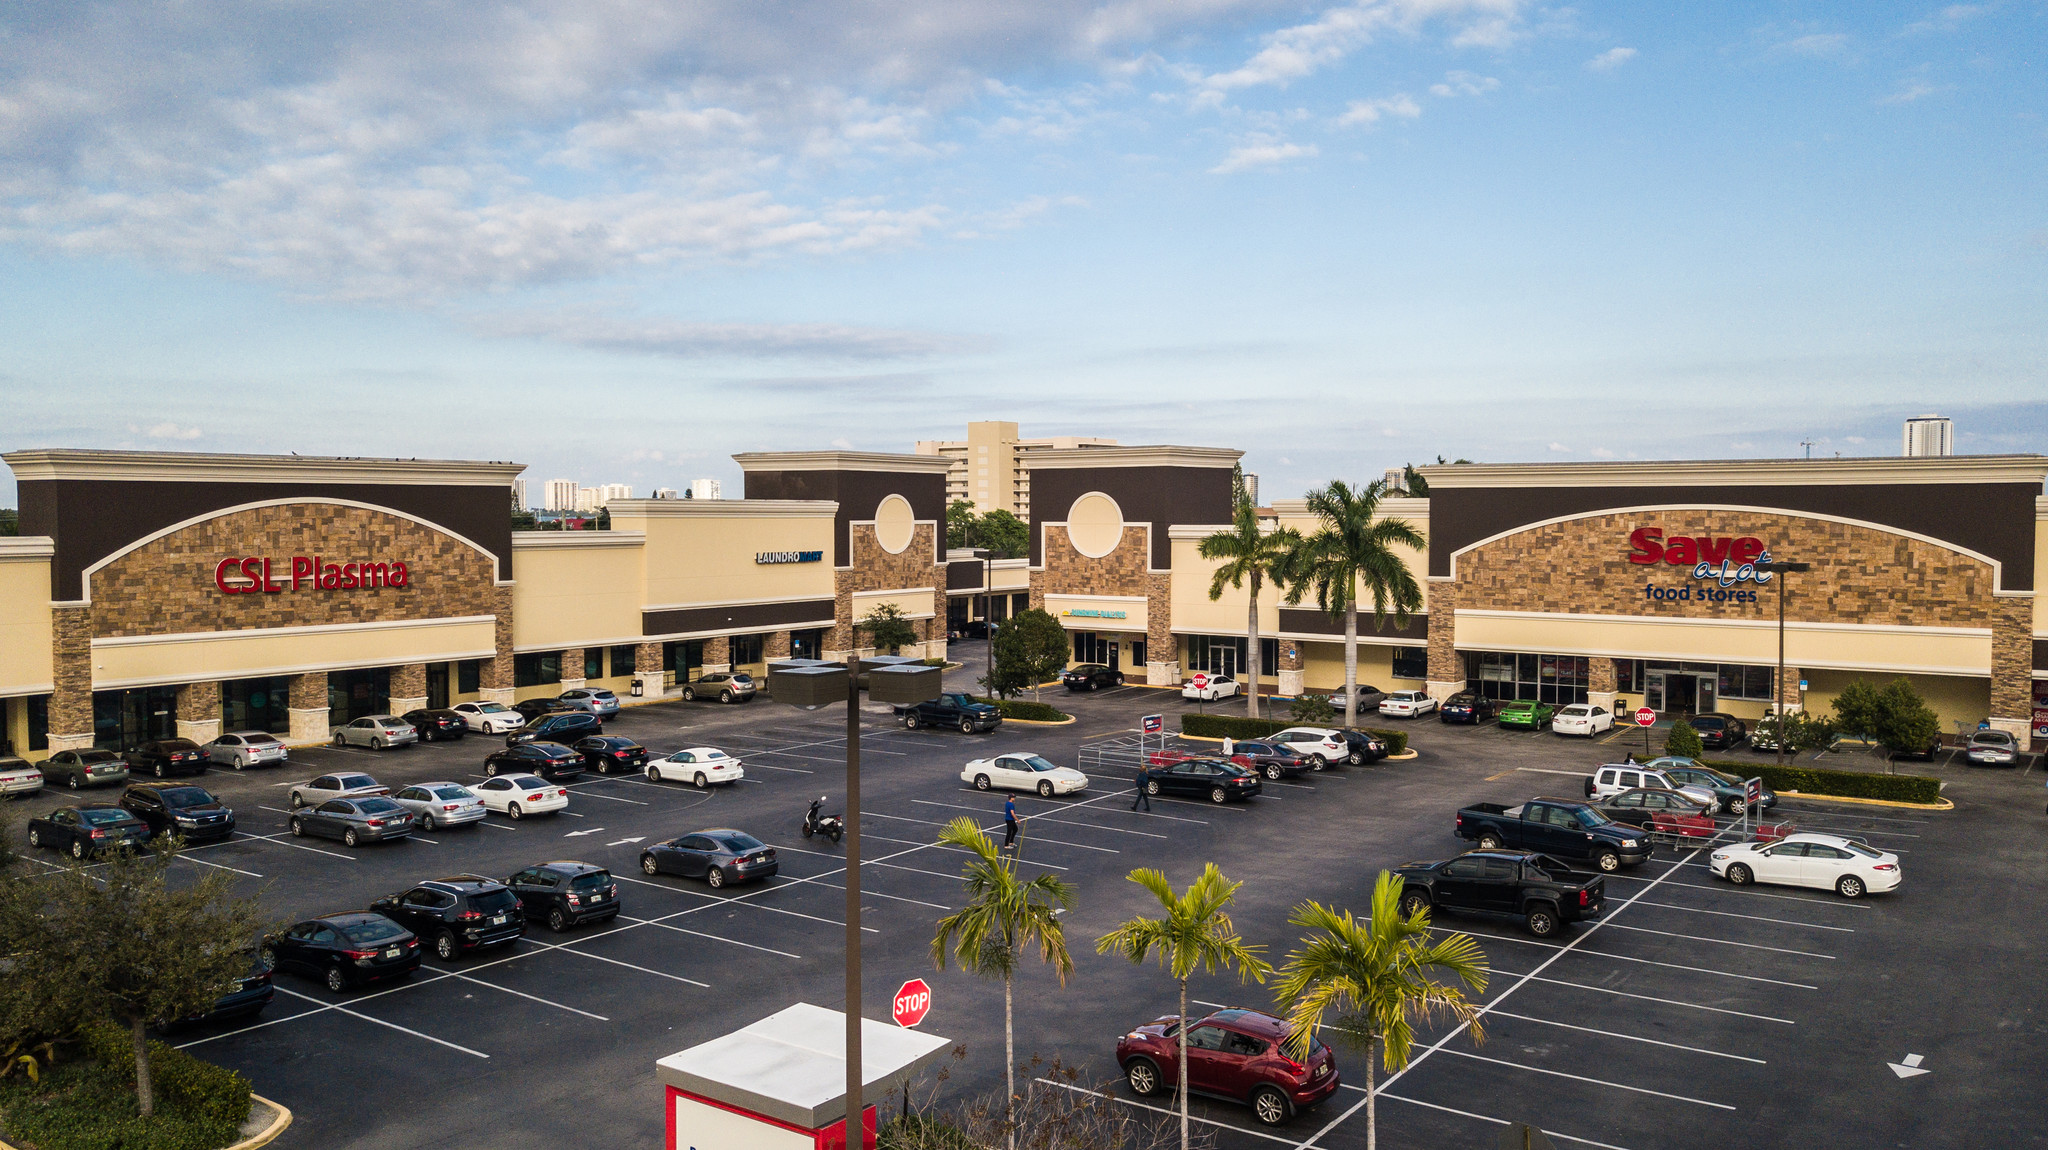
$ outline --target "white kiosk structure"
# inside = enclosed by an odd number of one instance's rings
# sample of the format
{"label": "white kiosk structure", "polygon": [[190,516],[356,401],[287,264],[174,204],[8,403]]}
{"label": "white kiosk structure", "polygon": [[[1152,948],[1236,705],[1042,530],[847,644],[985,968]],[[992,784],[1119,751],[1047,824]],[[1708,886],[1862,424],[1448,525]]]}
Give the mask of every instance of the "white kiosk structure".
{"label": "white kiosk structure", "polygon": [[[847,1150],[843,1012],[800,1003],[731,1033],[658,1060],[655,1070],[664,1088],[668,1150]],[[862,1018],[863,1097],[876,1097],[864,1087],[901,1085],[951,1045],[953,1040]],[[875,1146],[876,1108],[864,1106],[862,1150]]]}

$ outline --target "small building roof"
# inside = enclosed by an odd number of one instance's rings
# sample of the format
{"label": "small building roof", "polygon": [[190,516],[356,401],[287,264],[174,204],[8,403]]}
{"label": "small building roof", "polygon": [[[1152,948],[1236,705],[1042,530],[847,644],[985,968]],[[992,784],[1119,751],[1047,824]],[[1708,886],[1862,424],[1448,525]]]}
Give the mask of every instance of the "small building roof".
{"label": "small building roof", "polygon": [[[741,1029],[658,1060],[657,1075],[663,1085],[807,1129],[820,1129],[846,1116],[844,1039],[845,1013],[800,1002]],[[865,1087],[904,1081],[950,1046],[953,1040],[863,1018],[862,1023],[862,1076]]]}

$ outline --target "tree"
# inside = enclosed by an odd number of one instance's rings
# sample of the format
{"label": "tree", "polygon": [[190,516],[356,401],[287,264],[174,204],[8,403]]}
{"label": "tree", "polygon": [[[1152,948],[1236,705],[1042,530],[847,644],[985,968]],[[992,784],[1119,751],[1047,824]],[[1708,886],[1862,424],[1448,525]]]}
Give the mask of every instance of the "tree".
{"label": "tree", "polygon": [[1155,896],[1165,913],[1160,918],[1133,917],[1096,940],[1098,954],[1119,953],[1137,965],[1153,954],[1177,981],[1179,990],[1178,1085],[1182,1149],[1190,1143],[1187,1074],[1187,980],[1196,971],[1236,970],[1242,980],[1263,982],[1272,969],[1258,954],[1264,948],[1245,944],[1237,934],[1227,910],[1242,883],[1229,881],[1212,862],[1183,894],[1176,894],[1164,874],[1148,867],[1134,870],[1126,877]]}
{"label": "tree", "polygon": [[1432,977],[1440,972],[1454,977],[1474,994],[1484,993],[1491,971],[1475,939],[1454,933],[1432,941],[1426,902],[1408,915],[1401,911],[1402,883],[1393,873],[1381,871],[1373,892],[1370,917],[1363,921],[1311,901],[1298,905],[1289,922],[1312,932],[1291,952],[1275,986],[1276,1001],[1291,1026],[1288,1045],[1305,1058],[1317,1031],[1328,1027],[1337,1039],[1365,1050],[1368,1150],[1376,1146],[1373,1062],[1376,1045],[1384,1048],[1384,1068],[1395,1073],[1409,1064],[1416,1022],[1445,1016],[1467,1027],[1475,1043],[1484,1041],[1479,1006],[1460,989]]}
{"label": "tree", "polygon": [[111,1017],[129,1029],[135,1050],[137,1103],[142,1116],[153,1114],[154,1098],[145,1030],[151,1024],[204,1011],[232,990],[250,966],[248,950],[265,925],[256,899],[234,896],[232,872],[212,868],[193,881],[171,885],[166,874],[179,851],[176,839],[143,853],[115,852],[93,871],[76,865],[0,885],[0,942],[16,963],[8,978],[50,1000],[35,1024],[70,1028]]}
{"label": "tree", "polygon": [[1398,626],[1405,626],[1411,614],[1422,607],[1421,588],[1395,549],[1398,545],[1422,550],[1427,540],[1406,520],[1377,518],[1376,509],[1387,493],[1383,479],[1356,489],[1335,479],[1327,487],[1309,494],[1306,508],[1321,521],[1320,530],[1300,543],[1290,561],[1288,603],[1297,604],[1312,589],[1321,608],[1344,622],[1344,724],[1356,726],[1357,684],[1357,599],[1361,591],[1372,594],[1374,628],[1383,630],[1390,608]]}
{"label": "tree", "polygon": [[895,655],[901,647],[916,644],[918,640],[915,626],[894,603],[883,602],[877,605],[856,624],[859,630],[867,633],[871,647]]}
{"label": "tree", "polygon": [[1291,527],[1268,531],[1261,524],[1245,486],[1241,464],[1233,472],[1233,520],[1230,529],[1213,533],[1200,541],[1199,554],[1205,559],[1221,561],[1213,573],[1208,595],[1212,601],[1219,600],[1225,587],[1250,586],[1247,629],[1247,696],[1248,716],[1260,717],[1261,653],[1258,607],[1261,584],[1268,579],[1284,586],[1292,557],[1302,540]]}
{"label": "tree", "polygon": [[976,545],[971,541],[975,536],[979,517],[975,510],[975,504],[972,500],[958,499],[949,502],[947,510],[947,549],[967,549]]}
{"label": "tree", "polygon": [[1022,948],[1035,945],[1041,962],[1052,965],[1063,988],[1073,967],[1058,914],[1073,907],[1075,888],[1046,872],[1026,881],[1016,875],[1014,858],[1005,857],[995,841],[971,819],[963,816],[946,825],[938,842],[966,849],[975,856],[963,868],[968,905],[939,922],[930,948],[938,969],[945,970],[949,952],[962,968],[985,978],[1000,977],[1004,986],[1006,1086],[1006,1127],[1008,1146],[1015,1148],[1016,1115],[1013,980]]}
{"label": "tree", "polygon": [[1295,699],[1289,709],[1289,718],[1295,723],[1307,726],[1326,726],[1335,715],[1335,710],[1325,695],[1305,694]]}
{"label": "tree", "polygon": [[1685,718],[1679,718],[1674,722],[1665,742],[1665,755],[1698,759],[1704,752],[1703,744],[1695,728]]}
{"label": "tree", "polygon": [[998,558],[1020,558],[1028,554],[1029,538],[1029,526],[1009,510],[995,509],[981,516],[977,525],[976,546],[990,550]]}
{"label": "tree", "polygon": [[996,631],[991,644],[990,692],[995,694],[999,685],[1009,685],[1014,693],[1026,686],[1031,687],[1036,701],[1039,685],[1060,672],[1068,664],[1071,647],[1066,631],[1052,615],[1042,609],[1035,608],[1020,612]]}
{"label": "tree", "polygon": [[1833,705],[1835,724],[1842,730],[1873,740],[1890,753],[1917,752],[1938,741],[1941,730],[1940,718],[1921,698],[1908,679],[1900,677],[1881,688],[1866,679],[1851,680]]}

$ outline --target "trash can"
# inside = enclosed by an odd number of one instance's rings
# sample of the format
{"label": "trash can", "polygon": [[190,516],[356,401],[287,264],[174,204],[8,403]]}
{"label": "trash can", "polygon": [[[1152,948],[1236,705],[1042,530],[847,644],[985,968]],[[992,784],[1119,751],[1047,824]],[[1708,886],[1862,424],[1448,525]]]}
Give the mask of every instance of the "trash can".
{"label": "trash can", "polygon": [[630,689],[630,693],[631,697],[643,697],[645,694],[644,679],[640,676],[636,675],[632,678]]}

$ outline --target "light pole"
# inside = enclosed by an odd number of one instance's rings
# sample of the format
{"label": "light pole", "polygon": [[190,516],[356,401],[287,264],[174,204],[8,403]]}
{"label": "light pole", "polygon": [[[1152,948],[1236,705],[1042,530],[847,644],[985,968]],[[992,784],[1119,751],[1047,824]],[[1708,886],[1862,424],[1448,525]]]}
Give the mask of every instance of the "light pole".
{"label": "light pole", "polygon": [[1775,719],[1776,764],[1783,767],[1787,739],[1786,720],[1783,700],[1785,677],[1785,574],[1811,571],[1810,563],[1773,561],[1754,564],[1755,570],[1770,573],[1778,577],[1777,611],[1778,617],[1778,658],[1774,686],[1773,712]]}

